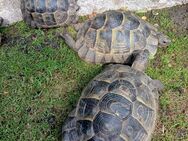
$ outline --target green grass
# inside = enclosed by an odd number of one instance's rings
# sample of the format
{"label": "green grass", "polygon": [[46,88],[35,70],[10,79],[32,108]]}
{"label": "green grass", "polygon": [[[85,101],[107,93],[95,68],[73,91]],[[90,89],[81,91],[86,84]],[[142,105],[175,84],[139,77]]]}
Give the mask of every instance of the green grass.
{"label": "green grass", "polygon": [[[63,29],[38,30],[29,28],[24,22],[20,22],[10,27],[1,29],[0,29],[6,37],[3,46],[0,47],[0,132],[0,140],[5,141],[12,141],[16,140],[25,141],[30,140],[34,141],[45,140],[51,141],[58,140],[60,137],[62,123],[66,118],[69,112],[75,107],[76,103],[80,96],[82,90],[92,78],[98,74],[103,68],[99,65],[92,65],[80,60],[76,53],[71,50],[68,47],[61,38],[57,37],[57,32]],[[173,30],[174,27],[166,12],[160,12],[159,16],[149,18],[150,22],[159,24],[161,30],[170,36],[173,42],[167,49],[159,49],[155,59],[151,60],[147,72],[152,78],[161,80],[165,85],[165,89],[160,97],[160,108],[159,119],[155,133],[153,137],[154,141],[188,140],[188,119],[187,115],[188,101],[188,66],[187,62],[188,42],[188,37],[183,34],[176,34]]]}
{"label": "green grass", "polygon": [[[59,135],[60,129],[63,121],[72,108],[75,106],[83,88],[94,76],[100,72],[101,67],[95,65],[87,64],[79,59],[75,52],[74,52],[66,46],[63,40],[55,36],[56,34],[56,29],[46,31],[33,29],[28,28],[22,21],[13,26],[2,30],[10,40],[7,39],[6,43],[0,48],[0,112],[1,114],[0,119],[1,123],[0,130],[0,140],[5,140],[9,141],[16,140],[50,140],[56,140]],[[49,119],[54,116],[56,117],[55,123],[49,124]]]}
{"label": "green grass", "polygon": [[155,59],[151,60],[149,66],[147,70],[147,74],[151,76],[152,78],[161,80],[165,86],[165,90],[161,93],[159,104],[160,104],[159,111],[159,119],[155,133],[152,141],[177,141],[179,140],[184,141],[188,141],[188,83],[188,53],[187,55],[188,49],[188,36],[184,33],[180,34],[172,31],[175,27],[169,17],[168,13],[164,10],[163,12],[159,12],[159,16],[153,17],[148,20],[152,23],[158,23],[161,28],[160,30],[167,34],[171,38],[172,42],[170,46],[166,49],[159,49]]}

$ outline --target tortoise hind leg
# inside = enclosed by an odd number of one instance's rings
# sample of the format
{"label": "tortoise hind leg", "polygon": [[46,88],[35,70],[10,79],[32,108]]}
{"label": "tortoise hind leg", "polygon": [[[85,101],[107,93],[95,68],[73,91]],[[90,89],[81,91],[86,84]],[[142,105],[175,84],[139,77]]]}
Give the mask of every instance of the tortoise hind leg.
{"label": "tortoise hind leg", "polygon": [[70,35],[66,29],[65,28],[62,34],[60,34],[60,38],[61,36],[65,41],[68,46],[74,50],[75,50],[76,41],[75,41],[71,35]]}
{"label": "tortoise hind leg", "polygon": [[140,71],[144,72],[147,66],[149,58],[149,51],[147,50],[145,50],[137,54],[132,65],[132,69],[133,68]]}

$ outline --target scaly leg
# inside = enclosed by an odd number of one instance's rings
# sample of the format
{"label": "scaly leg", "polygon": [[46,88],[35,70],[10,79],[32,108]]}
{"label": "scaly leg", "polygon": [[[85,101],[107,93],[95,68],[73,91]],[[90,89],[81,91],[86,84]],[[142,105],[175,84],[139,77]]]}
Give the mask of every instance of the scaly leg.
{"label": "scaly leg", "polygon": [[65,40],[65,41],[67,45],[71,48],[76,51],[75,47],[76,43],[76,42],[73,38],[72,36],[71,38],[71,36],[67,31],[65,28],[62,34],[59,35]]}
{"label": "scaly leg", "polygon": [[140,71],[144,72],[147,66],[149,58],[149,51],[147,50],[145,50],[137,54],[135,59],[132,65],[132,69],[133,68]]}

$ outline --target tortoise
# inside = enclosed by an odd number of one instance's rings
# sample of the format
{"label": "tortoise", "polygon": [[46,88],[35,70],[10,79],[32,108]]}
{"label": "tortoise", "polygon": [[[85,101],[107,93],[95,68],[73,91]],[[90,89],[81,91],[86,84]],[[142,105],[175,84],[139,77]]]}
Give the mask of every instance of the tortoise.
{"label": "tortoise", "polygon": [[158,106],[157,102],[159,93],[158,92],[163,89],[162,83],[158,80],[153,80],[143,72],[136,70],[128,65],[116,64],[109,64],[103,72],[94,78],[83,91],[76,108],[71,112],[65,124],[62,128],[62,140],[65,141],[148,141],[150,140],[156,123],[156,119]]}
{"label": "tortoise", "polygon": [[76,39],[73,39],[69,33],[65,30],[61,33],[61,37],[64,38],[66,43],[78,53],[79,57],[88,62],[96,64],[121,63],[125,64],[130,62],[130,60],[135,59],[134,65],[141,69],[142,71],[146,67],[147,61],[149,57],[153,57],[156,53],[158,47],[164,47],[169,46],[170,40],[167,36],[160,32],[153,26],[147,22],[136,16],[132,12],[118,11],[111,10],[98,15],[87,21],[81,26],[75,26],[78,31]]}
{"label": "tortoise", "polygon": [[78,19],[76,13],[79,8],[79,7],[77,4],[77,0],[21,0],[21,9],[24,21],[32,27],[37,28],[49,28],[63,26],[72,23],[76,22]]}

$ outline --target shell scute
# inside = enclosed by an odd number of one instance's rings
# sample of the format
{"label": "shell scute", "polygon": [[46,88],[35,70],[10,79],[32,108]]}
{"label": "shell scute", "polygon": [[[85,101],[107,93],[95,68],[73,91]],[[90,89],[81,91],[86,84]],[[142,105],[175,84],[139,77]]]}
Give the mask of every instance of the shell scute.
{"label": "shell scute", "polygon": [[95,134],[104,135],[108,135],[110,137],[111,135],[111,137],[115,135],[119,134],[119,133],[121,130],[122,125],[122,121],[115,116],[107,113],[101,112],[99,112],[95,118],[93,122],[93,126]]}
{"label": "shell scute", "polygon": [[111,13],[107,13],[107,21],[105,27],[105,28],[110,29],[116,28],[117,27],[121,25],[123,20],[123,14],[120,12],[113,12]]}
{"label": "shell scute", "polygon": [[43,15],[37,13],[33,13],[32,16],[35,21],[37,21],[38,24],[44,24],[45,23],[43,17]]}
{"label": "shell scute", "polygon": [[64,22],[68,17],[68,16],[67,12],[60,11],[56,11],[54,17],[55,17],[55,21],[57,21],[59,23]]}
{"label": "shell scute", "polygon": [[151,32],[150,28],[146,25],[143,25],[142,34],[143,32],[144,37],[148,38],[151,33]]}
{"label": "shell scute", "polygon": [[144,49],[146,45],[147,44],[146,39],[141,31],[135,31],[134,30],[133,35],[134,41],[133,39],[134,48],[135,50]]}
{"label": "shell scute", "polygon": [[125,63],[121,61],[123,60],[123,55],[117,55],[119,54],[113,56],[113,62],[120,62]]}
{"label": "shell scute", "polygon": [[132,107],[132,103],[124,97],[119,94],[111,93],[106,93],[108,94],[104,95],[100,101],[99,105],[100,109],[100,111],[102,111],[116,115],[118,117],[122,120],[127,118],[131,115],[132,111],[131,113]]}
{"label": "shell scute", "polygon": [[64,131],[62,134],[62,138],[63,136],[64,141],[79,141],[79,136],[76,129],[72,129],[73,130]]}
{"label": "shell scute", "polygon": [[154,110],[148,107],[144,104],[143,104],[140,102],[136,101],[133,107],[134,111],[133,109],[133,115],[144,127],[145,128],[147,129],[151,126],[149,125],[153,125],[155,121],[153,120],[155,116],[154,111]]}
{"label": "shell scute", "polygon": [[34,3],[35,5],[34,0],[29,0],[31,1],[27,1],[26,0],[25,5],[26,10],[33,12],[35,11],[35,8]]}
{"label": "shell scute", "polygon": [[98,31],[98,33],[95,46],[94,48],[99,52],[104,53],[108,53],[106,54],[110,53],[111,49],[112,32],[111,30],[103,29],[102,29]]}
{"label": "shell scute", "polygon": [[68,0],[62,0],[58,1],[59,3],[58,7],[59,7],[60,10],[64,11],[68,11],[69,5],[70,5]]}
{"label": "shell scute", "polygon": [[98,29],[102,28],[104,26],[106,19],[106,15],[104,14],[102,14],[96,17],[95,18],[92,22],[91,28]]}
{"label": "shell scute", "polygon": [[47,5],[46,10],[49,12],[55,12],[56,11],[58,7],[57,6],[57,0],[49,0],[51,1],[47,1]]}
{"label": "shell scute", "polygon": [[78,50],[78,54],[81,58],[85,58],[86,55],[89,49],[86,45],[85,43],[84,46],[83,46]]}
{"label": "shell scute", "polygon": [[148,87],[144,85],[140,85],[137,89],[137,100],[145,104],[146,105],[151,108],[152,107],[154,107],[154,102],[153,104],[152,99],[154,99],[154,94],[153,93],[149,93],[150,91]]}
{"label": "shell scute", "polygon": [[133,16],[131,15],[127,15],[129,16],[125,16],[125,20],[123,26],[125,30],[133,30],[138,28],[140,24],[139,20]]}
{"label": "shell scute", "polygon": [[104,54],[100,53],[96,53],[95,59],[95,63],[102,63],[100,62],[105,63],[105,59]]}
{"label": "shell scute", "polygon": [[96,40],[97,32],[96,30],[91,28],[91,30],[90,28],[86,34],[86,38],[85,38],[87,46],[89,47],[87,48],[93,48],[95,44]]}
{"label": "shell scute", "polygon": [[93,82],[89,83],[88,87],[85,88],[83,92],[83,96],[86,97],[93,97],[97,99],[99,99],[103,93],[104,94],[107,90],[109,85],[110,84],[104,81],[99,81],[95,80],[97,81],[91,81]]}
{"label": "shell scute", "polygon": [[108,70],[110,71],[105,71],[97,76],[95,77],[95,81],[104,81],[109,83],[113,83],[111,82],[114,81],[114,78],[115,80],[118,76],[118,73],[112,70]]}
{"label": "shell scute", "polygon": [[43,0],[38,0],[40,1],[36,1],[36,12],[40,13],[44,13],[46,11],[46,7],[45,0],[41,1]]}
{"label": "shell scute", "polygon": [[[81,29],[78,31],[77,38],[78,39],[77,42],[79,42],[80,37],[81,39],[85,38],[85,36],[91,25],[91,21],[86,21]],[[84,39],[84,41],[85,41],[85,40]],[[79,44],[78,43],[78,45],[79,45]]]}
{"label": "shell scute", "polygon": [[47,13],[43,14],[43,19],[44,17],[45,24],[49,26],[56,25],[56,23],[55,18],[53,14],[45,14]]}
{"label": "shell scute", "polygon": [[113,82],[112,82],[109,87],[108,90],[109,91],[115,93],[121,93],[121,95],[125,95],[125,96],[130,98],[131,101],[135,101],[136,99],[136,89],[132,83],[126,80],[117,80]]}
{"label": "shell scute", "polygon": [[85,61],[86,60],[89,62],[93,62],[94,64],[95,56],[95,52],[91,49],[89,47],[89,49],[85,57]]}
{"label": "shell scute", "polygon": [[79,129],[78,133],[80,137],[81,135],[82,140],[87,140],[93,136],[94,134],[92,121],[86,120],[80,120],[78,121],[77,122],[77,128]]}
{"label": "shell scute", "polygon": [[78,114],[80,117],[81,118],[91,118],[91,120],[96,113],[97,113],[98,109],[98,107],[97,106],[99,101],[97,99],[89,98],[84,98],[86,99],[81,99],[79,103]]}
{"label": "shell scute", "polygon": [[126,30],[122,30],[121,28],[119,29],[113,29],[112,34],[113,35],[112,42],[111,52],[115,54],[122,54],[130,52],[130,31]]}
{"label": "shell scute", "polygon": [[122,136],[126,136],[124,137],[128,139],[128,140],[135,141],[145,141],[146,136],[147,138],[147,133],[140,123],[135,119],[132,117],[131,117],[126,121],[124,121],[123,125]]}

